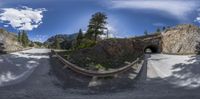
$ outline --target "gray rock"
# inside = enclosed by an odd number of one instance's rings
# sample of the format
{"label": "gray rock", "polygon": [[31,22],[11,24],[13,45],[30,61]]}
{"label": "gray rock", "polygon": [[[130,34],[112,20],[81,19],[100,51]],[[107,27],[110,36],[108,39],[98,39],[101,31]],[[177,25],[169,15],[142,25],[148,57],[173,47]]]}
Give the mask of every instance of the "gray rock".
{"label": "gray rock", "polygon": [[187,25],[185,24],[183,25],[179,25],[173,28],[167,30],[162,33],[163,38],[162,39],[162,44],[163,42],[162,47],[163,53],[180,54],[193,54],[198,53],[198,47],[200,43],[200,31],[199,27],[192,25],[187,24]]}
{"label": "gray rock", "polygon": [[0,51],[12,52],[15,51],[21,50],[24,48],[21,46],[22,45],[18,43],[16,34],[14,33],[7,32],[6,30],[2,29],[0,29]]}

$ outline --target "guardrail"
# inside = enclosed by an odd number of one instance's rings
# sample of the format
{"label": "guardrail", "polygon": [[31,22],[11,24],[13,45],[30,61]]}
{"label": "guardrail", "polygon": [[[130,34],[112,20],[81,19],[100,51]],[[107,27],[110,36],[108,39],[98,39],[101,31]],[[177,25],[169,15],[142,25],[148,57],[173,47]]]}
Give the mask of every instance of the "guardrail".
{"label": "guardrail", "polygon": [[[51,50],[52,54],[54,54],[58,59],[59,60],[66,66],[63,67],[66,67],[76,72],[87,76],[94,77],[103,77],[114,76],[118,74],[122,73],[130,69],[134,66],[136,65],[143,64],[144,61],[142,61],[144,57],[145,56],[140,56],[142,57],[138,58],[133,62],[125,66],[118,69],[111,70],[107,71],[93,71],[85,69],[75,65],[75,64],[72,63],[66,60],[55,52],[54,50]],[[140,68],[142,67],[137,67]]]}

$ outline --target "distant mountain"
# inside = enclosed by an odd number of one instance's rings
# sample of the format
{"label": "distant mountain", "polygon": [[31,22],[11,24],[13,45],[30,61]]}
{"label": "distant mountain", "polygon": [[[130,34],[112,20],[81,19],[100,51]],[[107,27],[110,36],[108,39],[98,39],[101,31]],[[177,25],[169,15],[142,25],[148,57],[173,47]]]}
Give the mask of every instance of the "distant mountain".
{"label": "distant mountain", "polygon": [[78,33],[73,33],[75,34],[59,34],[51,37],[47,39],[44,43],[44,44],[50,46],[48,47],[52,47],[53,43],[54,43],[56,38],[58,38],[62,49],[69,49],[72,45],[73,40],[75,40],[78,35]]}

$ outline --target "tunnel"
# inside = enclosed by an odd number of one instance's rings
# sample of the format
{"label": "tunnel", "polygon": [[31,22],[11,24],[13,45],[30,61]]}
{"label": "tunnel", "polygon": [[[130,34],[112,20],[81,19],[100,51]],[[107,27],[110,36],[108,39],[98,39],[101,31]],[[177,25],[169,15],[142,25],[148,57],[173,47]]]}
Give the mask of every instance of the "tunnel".
{"label": "tunnel", "polygon": [[153,53],[158,53],[159,52],[158,47],[159,46],[153,45],[148,45],[150,46],[146,46],[144,49],[144,53],[150,54]]}
{"label": "tunnel", "polygon": [[0,43],[0,53],[4,53],[4,48],[5,50],[4,45],[3,43]]}

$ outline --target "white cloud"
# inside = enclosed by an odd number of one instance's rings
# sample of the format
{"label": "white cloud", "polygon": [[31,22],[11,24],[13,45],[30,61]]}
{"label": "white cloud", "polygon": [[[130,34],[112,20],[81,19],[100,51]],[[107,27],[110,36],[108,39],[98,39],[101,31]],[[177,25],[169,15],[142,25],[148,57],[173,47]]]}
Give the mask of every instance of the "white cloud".
{"label": "white cloud", "polygon": [[196,22],[200,23],[200,16],[196,18],[195,21]]}
{"label": "white cloud", "polygon": [[200,23],[200,7],[198,10],[197,8],[198,15],[194,21],[195,22],[196,22]]}
{"label": "white cloud", "polygon": [[87,31],[85,30],[84,30],[82,31],[84,35]]}
{"label": "white cloud", "polygon": [[195,19],[195,23],[196,22],[200,23],[200,16],[199,16]]}
{"label": "white cloud", "polygon": [[116,32],[116,29],[114,28],[115,27],[109,24],[107,24],[106,27],[110,33]]}
{"label": "white cloud", "polygon": [[36,35],[36,37],[35,35],[33,39],[32,37],[32,41],[36,41],[43,42],[48,38],[48,35]]}
{"label": "white cloud", "polygon": [[[108,38],[112,38],[116,37],[117,32],[116,34],[116,28],[113,26],[109,24],[106,25],[107,30],[104,30],[104,33],[106,34],[108,31]],[[107,38],[107,35],[101,35],[100,37],[103,38]]]}
{"label": "white cloud", "polygon": [[43,14],[44,10],[45,12],[46,10],[47,9],[43,8],[34,9],[24,6],[20,8],[2,8],[2,13],[0,13],[0,20],[4,23],[8,25],[10,25],[14,28],[20,30],[31,30],[38,27],[42,22]]}
{"label": "white cloud", "polygon": [[8,27],[8,25],[3,25],[4,27]]}
{"label": "white cloud", "polygon": [[159,14],[168,13],[178,18],[179,19],[183,20],[187,19],[187,15],[193,11],[194,11],[198,8],[199,4],[199,1],[197,0],[192,0],[188,1],[184,0],[185,1],[181,0],[112,0],[111,3],[111,7],[114,8],[120,8],[135,9],[152,10],[163,11],[163,13],[157,13]]}

